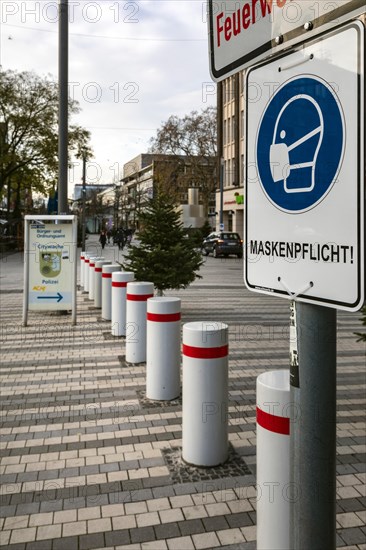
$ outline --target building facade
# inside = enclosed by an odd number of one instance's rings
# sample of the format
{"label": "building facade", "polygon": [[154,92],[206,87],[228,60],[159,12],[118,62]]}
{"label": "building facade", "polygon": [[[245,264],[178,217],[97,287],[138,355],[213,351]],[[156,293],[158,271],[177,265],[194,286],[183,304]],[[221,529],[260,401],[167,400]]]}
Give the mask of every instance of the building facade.
{"label": "building facade", "polygon": [[[182,221],[185,226],[200,227],[208,218],[212,220],[215,210],[216,158],[206,160],[181,156],[145,153],[139,155],[124,165],[120,191],[123,226],[127,228],[138,228],[138,217],[149,199],[153,197],[155,190],[159,188],[174,196],[182,214]],[[202,180],[203,176],[211,187],[211,192],[202,190]],[[194,188],[196,192],[189,191]]]}
{"label": "building facade", "polygon": [[[222,169],[222,185],[223,191],[221,196],[219,180],[217,185],[218,189],[216,195],[216,212],[220,212],[221,206],[223,211],[223,218],[224,230],[237,232],[243,237],[244,217],[244,93],[244,73],[240,72],[217,84],[217,105],[218,127],[217,137],[218,157],[222,159],[223,164]],[[219,216],[216,216],[216,229],[219,229]]]}

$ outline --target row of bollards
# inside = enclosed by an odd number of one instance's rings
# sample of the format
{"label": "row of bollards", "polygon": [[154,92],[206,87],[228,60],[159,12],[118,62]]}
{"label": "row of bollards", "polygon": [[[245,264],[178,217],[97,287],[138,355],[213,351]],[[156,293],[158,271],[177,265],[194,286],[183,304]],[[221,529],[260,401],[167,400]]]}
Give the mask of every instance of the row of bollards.
{"label": "row of bollards", "polygon": [[[212,467],[224,463],[228,457],[228,325],[217,322],[191,322],[183,325],[181,354],[181,299],[173,297],[154,297],[154,283],[134,281],[134,273],[121,271],[121,266],[98,257],[81,253],[81,284],[96,308],[101,308],[102,319],[111,321],[111,332],[114,337],[125,337],[125,363],[133,365],[146,363],[146,398],[158,401],[171,401],[180,395],[180,366],[182,357],[182,457],[185,462],[197,466]],[[257,378],[257,489],[258,493],[257,510],[257,547],[262,550],[268,548],[285,550],[289,548],[289,445],[289,372],[285,371],[265,372]]]}
{"label": "row of bollards", "polygon": [[[94,306],[101,309],[101,319],[111,321],[111,332],[113,336],[125,336],[125,359],[127,364],[136,365],[146,362],[146,397],[151,400],[166,401],[178,398],[180,394],[181,338],[181,299],[172,297],[154,297],[154,286],[152,282],[134,281],[134,274],[121,271],[121,265],[108,262],[102,258],[82,253],[81,260],[80,280],[89,299],[94,299]],[[228,451],[228,326],[221,323],[211,322],[196,322],[183,325],[183,380],[182,457],[186,462],[201,466],[214,466],[226,462]]]}

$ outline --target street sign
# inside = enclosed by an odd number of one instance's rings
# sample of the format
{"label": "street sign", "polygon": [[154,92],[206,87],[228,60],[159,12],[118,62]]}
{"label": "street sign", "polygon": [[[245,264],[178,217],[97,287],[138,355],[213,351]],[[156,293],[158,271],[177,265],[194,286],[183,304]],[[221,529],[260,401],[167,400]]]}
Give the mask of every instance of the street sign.
{"label": "street sign", "polygon": [[267,57],[284,49],[299,43],[344,22],[365,12],[365,0],[333,0],[329,2],[323,0],[316,2],[312,0],[249,0],[240,2],[236,0],[222,1],[209,0],[208,7],[208,20],[211,75],[214,81],[219,81]]}
{"label": "street sign", "polygon": [[[364,25],[357,21],[324,35],[316,41],[307,43],[299,50],[252,69],[247,75],[246,182],[246,234],[245,281],[250,289],[341,309],[356,310],[362,306],[364,295],[364,79]],[[254,85],[263,92],[254,102],[250,97],[250,88]]]}
{"label": "street sign", "polygon": [[76,296],[76,216],[47,216],[25,216],[25,270],[24,283],[25,287],[23,309],[23,321],[26,325],[28,310],[41,311],[66,310],[72,310],[75,318]]}

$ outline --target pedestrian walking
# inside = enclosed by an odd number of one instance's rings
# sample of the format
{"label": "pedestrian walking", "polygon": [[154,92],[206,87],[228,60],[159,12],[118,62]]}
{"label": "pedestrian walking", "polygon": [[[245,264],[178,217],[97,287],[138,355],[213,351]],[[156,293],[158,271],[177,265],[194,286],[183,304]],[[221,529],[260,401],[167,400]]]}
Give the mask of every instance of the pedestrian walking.
{"label": "pedestrian walking", "polygon": [[101,244],[102,250],[104,249],[107,239],[105,231],[102,231],[100,236],[99,241]]}

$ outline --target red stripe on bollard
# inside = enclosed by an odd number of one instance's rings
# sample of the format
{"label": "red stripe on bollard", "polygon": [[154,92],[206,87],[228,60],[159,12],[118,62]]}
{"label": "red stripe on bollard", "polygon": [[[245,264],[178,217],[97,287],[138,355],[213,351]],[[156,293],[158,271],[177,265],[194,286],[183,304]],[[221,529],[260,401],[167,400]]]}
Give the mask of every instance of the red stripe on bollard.
{"label": "red stripe on bollard", "polygon": [[95,272],[102,272],[102,268],[95,267]]}
{"label": "red stripe on bollard", "polygon": [[153,294],[140,295],[136,294],[127,294],[126,299],[132,301],[147,301],[147,299],[153,297]]}
{"label": "red stripe on bollard", "polygon": [[112,278],[112,273],[102,273],[102,278]]}
{"label": "red stripe on bollard", "polygon": [[269,431],[280,434],[285,435],[290,435],[290,419],[285,417],[280,417],[263,411],[258,407],[256,408],[257,414],[257,423],[263,428]]}
{"label": "red stripe on bollard", "polygon": [[112,281],[112,287],[123,288],[127,287],[127,282],[122,282]]}
{"label": "red stripe on bollard", "polygon": [[89,263],[89,259],[85,259],[85,263]]}
{"label": "red stripe on bollard", "polygon": [[147,319],[148,321],[161,322],[171,322],[180,321],[181,317],[181,316],[180,312],[168,314],[159,314],[147,312]]}
{"label": "red stripe on bollard", "polygon": [[89,262],[89,267],[95,267],[95,264],[91,262]]}
{"label": "red stripe on bollard", "polygon": [[213,359],[220,358],[224,357],[228,355],[228,345],[220,346],[221,347],[208,348],[194,347],[183,344],[183,355],[193,358],[206,359]]}

